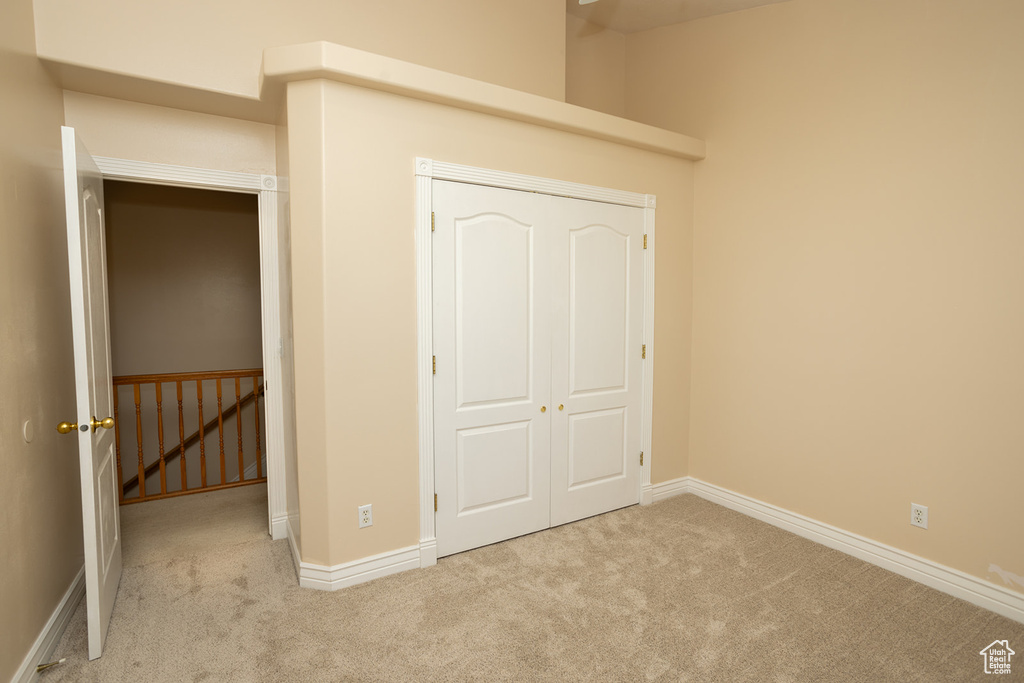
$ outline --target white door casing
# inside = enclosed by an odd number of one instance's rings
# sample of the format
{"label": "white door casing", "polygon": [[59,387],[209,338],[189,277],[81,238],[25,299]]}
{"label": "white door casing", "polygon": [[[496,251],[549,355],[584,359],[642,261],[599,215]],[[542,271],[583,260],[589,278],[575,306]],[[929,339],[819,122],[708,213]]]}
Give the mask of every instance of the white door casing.
{"label": "white door casing", "polygon": [[75,376],[77,434],[81,478],[89,659],[95,659],[101,656],[121,574],[122,565],[116,468],[114,448],[114,430],[93,424],[113,415],[112,375],[110,358],[102,181],[100,171],[72,128],[62,127],[63,158],[68,236],[68,249]]}
{"label": "white door casing", "polygon": [[266,465],[268,492],[268,526],[271,537],[276,540],[287,537],[286,475],[284,450],[291,435],[286,433],[284,414],[283,392],[274,388],[283,388],[282,364],[292,362],[290,345],[286,344],[282,317],[281,296],[288,296],[288,290],[281,284],[278,214],[279,193],[288,191],[283,185],[287,179],[269,175],[261,175],[95,156],[95,161],[105,178],[173,186],[257,194],[259,199],[261,294],[263,354],[267,440]]}
{"label": "white door casing", "polygon": [[644,211],[638,208],[460,183],[433,181],[434,232],[432,236],[433,308],[433,344],[438,370],[433,379],[437,554],[442,556],[638,503],[640,490]]}

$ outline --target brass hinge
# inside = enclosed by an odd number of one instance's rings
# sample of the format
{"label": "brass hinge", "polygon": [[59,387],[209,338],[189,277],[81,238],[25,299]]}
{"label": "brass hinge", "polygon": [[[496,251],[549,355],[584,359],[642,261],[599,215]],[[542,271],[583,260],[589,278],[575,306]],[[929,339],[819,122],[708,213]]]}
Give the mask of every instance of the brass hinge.
{"label": "brass hinge", "polygon": [[431,228],[432,232],[435,231],[435,214],[432,210],[431,217]]}
{"label": "brass hinge", "polygon": [[648,238],[647,234],[644,234],[643,239],[643,248],[646,249],[648,248]]}
{"label": "brass hinge", "polygon": [[642,347],[642,359],[646,359],[646,344],[643,344]]}
{"label": "brass hinge", "polygon": [[644,463],[644,454],[642,451],[640,454],[640,463],[642,467]]}
{"label": "brass hinge", "polygon": [[432,373],[436,375],[436,355],[432,357]]}
{"label": "brass hinge", "polygon": [[438,497],[436,493],[434,495],[434,509],[436,513],[438,509]]}

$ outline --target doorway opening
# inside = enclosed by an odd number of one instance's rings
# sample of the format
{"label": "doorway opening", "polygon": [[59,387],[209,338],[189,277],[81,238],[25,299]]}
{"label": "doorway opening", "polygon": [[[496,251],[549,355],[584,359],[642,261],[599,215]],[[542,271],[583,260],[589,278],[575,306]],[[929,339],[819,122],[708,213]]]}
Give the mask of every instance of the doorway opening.
{"label": "doorway opening", "polygon": [[[267,478],[267,445],[261,287],[259,195],[111,180],[104,181],[107,274],[119,492],[122,505],[251,485],[265,485]],[[250,492],[236,498],[247,501],[246,510],[259,525],[259,493]]]}

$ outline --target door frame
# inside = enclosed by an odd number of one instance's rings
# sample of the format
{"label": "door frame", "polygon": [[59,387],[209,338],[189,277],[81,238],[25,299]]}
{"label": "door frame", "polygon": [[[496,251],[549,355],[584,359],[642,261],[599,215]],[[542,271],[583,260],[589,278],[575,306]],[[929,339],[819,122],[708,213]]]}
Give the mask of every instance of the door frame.
{"label": "door frame", "polygon": [[433,361],[432,214],[432,180],[444,180],[635,207],[644,209],[644,228],[646,244],[644,256],[644,289],[643,342],[646,346],[646,357],[643,369],[641,415],[642,449],[645,455],[641,469],[639,503],[646,506],[654,501],[651,481],[651,434],[653,405],[655,220],[656,196],[450,163],[419,157],[415,161],[416,193],[415,239],[417,294],[417,351],[420,511],[420,567],[436,565],[437,553],[434,507]]}
{"label": "door frame", "polygon": [[271,175],[240,173],[96,156],[95,160],[104,179],[250,194],[257,194],[259,202],[259,223],[262,337],[264,379],[273,390],[265,392],[265,419],[267,436],[268,532],[274,540],[287,538],[287,518],[284,452],[284,413],[282,385],[282,360],[284,352],[280,303],[280,270],[278,210],[279,177]]}

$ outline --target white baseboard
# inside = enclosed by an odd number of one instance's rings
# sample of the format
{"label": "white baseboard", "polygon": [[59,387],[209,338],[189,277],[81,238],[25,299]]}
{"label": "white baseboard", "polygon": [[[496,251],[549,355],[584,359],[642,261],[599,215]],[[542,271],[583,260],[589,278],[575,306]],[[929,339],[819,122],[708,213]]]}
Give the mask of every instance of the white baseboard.
{"label": "white baseboard", "polygon": [[436,538],[422,539],[419,546],[420,552],[420,567],[422,568],[437,565],[437,547]]}
{"label": "white baseboard", "polygon": [[299,582],[302,587],[331,591],[366,582],[377,578],[421,567],[420,546],[416,545],[328,567],[327,566],[299,561]]}
{"label": "white baseboard", "polygon": [[29,683],[37,679],[36,667],[49,661],[53,654],[75,610],[85,595],[85,569],[83,565],[41,632],[13,678],[11,683]]}
{"label": "white baseboard", "polygon": [[297,580],[300,576],[301,550],[299,546],[299,538],[295,532],[292,517],[286,518],[287,534],[288,540]]}
{"label": "white baseboard", "polygon": [[648,484],[644,484],[641,489],[639,504],[643,506],[649,505],[655,502],[654,493],[655,486]]}
{"label": "white baseboard", "polygon": [[655,499],[659,500],[684,493],[690,493],[826,546],[840,551],[991,611],[1024,624],[1024,595],[980,578],[807,517],[691,477],[685,477],[655,486]]}
{"label": "white baseboard", "polygon": [[287,538],[289,534],[288,525],[288,520],[287,516],[272,518],[270,526],[271,536],[272,540],[281,540]]}
{"label": "white baseboard", "polygon": [[660,483],[652,486],[652,501],[657,502],[678,495],[691,492],[689,488],[690,477],[685,477]]}

